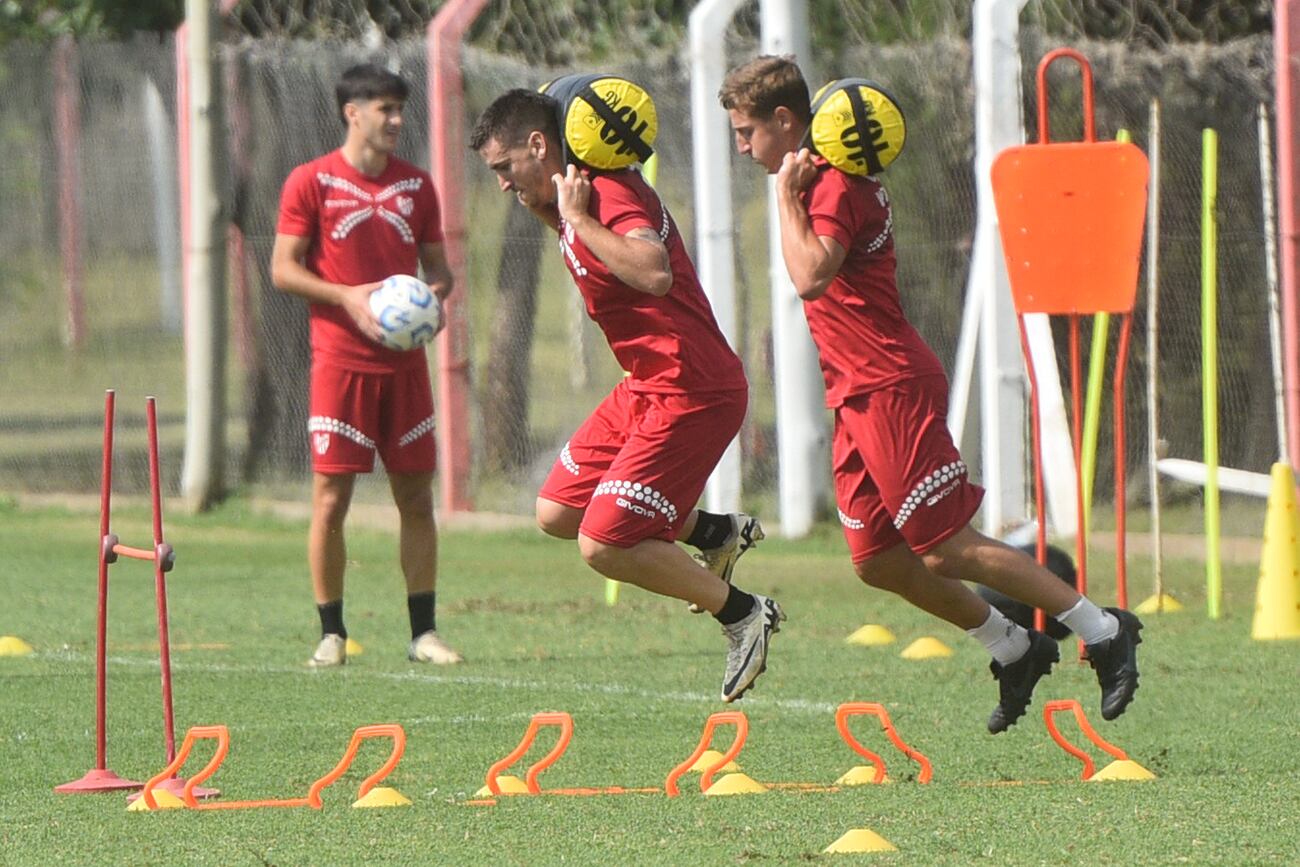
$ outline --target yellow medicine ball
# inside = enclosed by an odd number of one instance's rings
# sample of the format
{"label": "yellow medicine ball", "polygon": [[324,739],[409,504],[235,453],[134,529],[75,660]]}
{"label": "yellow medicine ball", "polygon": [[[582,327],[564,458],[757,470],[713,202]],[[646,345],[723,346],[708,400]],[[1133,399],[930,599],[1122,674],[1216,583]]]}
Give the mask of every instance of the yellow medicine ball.
{"label": "yellow medicine ball", "polygon": [[568,75],[542,86],[541,91],[556,99],[560,105],[559,125],[568,151],[576,160],[593,168],[610,170],[624,168],[646,160],[653,154],[652,144],[657,136],[658,118],[653,100],[643,88],[625,78],[609,75]]}
{"label": "yellow medicine ball", "polygon": [[889,165],[902,150],[906,136],[905,120],[902,111],[892,96],[877,84],[865,79],[847,78],[830,82],[817,91],[812,102],[812,119],[809,132],[812,148],[835,167],[849,174],[861,176],[876,174]]}

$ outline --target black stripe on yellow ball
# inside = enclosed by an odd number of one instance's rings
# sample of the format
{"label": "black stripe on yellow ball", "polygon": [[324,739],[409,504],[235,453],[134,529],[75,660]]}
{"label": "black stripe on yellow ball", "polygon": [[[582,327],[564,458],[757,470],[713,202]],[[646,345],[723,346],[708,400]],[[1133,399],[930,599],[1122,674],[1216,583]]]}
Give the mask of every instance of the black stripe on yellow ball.
{"label": "black stripe on yellow ball", "polygon": [[653,153],[652,145],[657,135],[658,119],[653,99],[643,88],[627,79],[610,75],[575,74],[561,77],[542,87],[543,91],[560,103],[559,123],[567,150],[574,160],[596,169],[620,169],[648,159]]}
{"label": "black stripe on yellow ball", "polygon": [[809,138],[813,149],[835,167],[847,173],[862,176],[876,174],[893,162],[903,148],[906,136],[905,118],[896,100],[878,84],[867,79],[847,78],[830,82],[817,91],[813,100]]}

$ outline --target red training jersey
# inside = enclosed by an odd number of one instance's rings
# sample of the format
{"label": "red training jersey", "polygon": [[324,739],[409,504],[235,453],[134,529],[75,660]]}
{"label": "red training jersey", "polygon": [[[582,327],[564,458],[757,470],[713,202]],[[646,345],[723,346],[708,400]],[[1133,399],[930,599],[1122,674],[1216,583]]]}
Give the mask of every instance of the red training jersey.
{"label": "red training jersey", "polygon": [[742,365],[720,330],[677,227],[655,191],[635,169],[592,175],[589,213],[605,227],[621,235],[643,226],[657,232],[667,248],[674,283],[663,298],[632,288],[614,275],[582,242],[568,222],[560,220],[559,239],[562,255],[584,299],[588,316],[600,326],[620,366],[631,375],[628,387],[635,392],[678,393],[721,391],[748,388]]}
{"label": "red training jersey", "polygon": [[[305,261],[306,267],[324,280],[348,286],[380,281],[395,274],[417,275],[420,244],[441,242],[440,207],[430,174],[393,156],[382,174],[372,178],[356,170],[337,150],[295,168],[283,185],[277,233],[312,239]],[[424,352],[391,350],[364,336],[341,306],[310,303],[310,336],[313,355],[328,357],[359,371],[386,372],[427,363]]]}
{"label": "red training jersey", "polygon": [[818,236],[831,238],[848,251],[839,271],[821,297],[805,302],[804,308],[812,336],[818,347],[828,407],[838,407],[849,397],[905,380],[944,372],[940,361],[904,315],[896,282],[896,264],[891,211],[886,190],[876,178],[847,175],[817,157],[818,174],[803,195],[813,231]]}

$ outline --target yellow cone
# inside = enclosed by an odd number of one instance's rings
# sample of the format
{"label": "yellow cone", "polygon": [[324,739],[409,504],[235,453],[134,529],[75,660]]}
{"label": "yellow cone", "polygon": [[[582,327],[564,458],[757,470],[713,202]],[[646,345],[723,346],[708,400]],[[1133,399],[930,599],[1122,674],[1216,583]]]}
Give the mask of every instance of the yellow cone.
{"label": "yellow cone", "polygon": [[[155,789],[152,793],[158,810],[180,809],[185,807],[184,801],[178,796],[165,789]],[[150,808],[143,797],[138,797],[128,805],[127,810],[134,812],[151,812]]]}
{"label": "yellow cone", "polygon": [[364,647],[358,642],[350,637],[346,640],[345,645],[346,653],[350,656],[354,656],[362,654],[364,651]]}
{"label": "yellow cone", "polygon": [[1101,781],[1143,781],[1157,779],[1154,774],[1133,760],[1116,760],[1088,778],[1088,782]]}
{"label": "yellow cone", "polygon": [[1300,638],[1300,518],[1297,514],[1294,477],[1289,464],[1277,463],[1272,467],[1270,496],[1268,502],[1252,633],[1252,639],[1261,640]]}
{"label": "yellow cone", "polygon": [[1174,597],[1165,593],[1150,596],[1134,609],[1135,613],[1144,614],[1169,613],[1183,611],[1183,606]]}
{"label": "yellow cone", "polygon": [[848,831],[838,839],[823,850],[824,853],[851,853],[897,851],[897,847],[884,838],[869,829],[861,828]]}
{"label": "yellow cone", "polygon": [[704,794],[709,796],[722,795],[731,795],[757,793],[763,793],[769,791],[767,787],[742,773],[729,773],[711,784]]}
{"label": "yellow cone", "polygon": [[0,656],[23,656],[32,654],[34,650],[32,646],[20,638],[13,636],[4,636],[0,638]]}
{"label": "yellow cone", "polygon": [[[835,781],[837,785],[850,786],[875,784],[876,767],[872,766],[861,765],[852,768]],[[887,774],[882,778],[881,783],[893,783],[892,779]]]}
{"label": "yellow cone", "polygon": [[867,624],[856,630],[845,639],[846,643],[864,646],[879,646],[893,643],[896,639],[895,635],[886,627],[875,624]]}
{"label": "yellow cone", "polygon": [[[689,772],[702,773],[723,757],[723,754],[715,750],[706,750],[687,771]],[[718,770],[724,772],[740,771],[740,767],[733,759],[722,766]]]}
{"label": "yellow cone", "polygon": [[412,804],[411,800],[407,798],[394,788],[388,787],[376,787],[352,804],[352,808],[369,808],[407,806]]}
{"label": "yellow cone", "polygon": [[[512,775],[501,775],[495,779],[502,794],[528,794],[527,784],[521,779]],[[475,793],[475,798],[494,797],[490,789],[485,785]]]}
{"label": "yellow cone", "polygon": [[922,660],[926,659],[953,656],[953,650],[936,638],[926,636],[916,640],[901,652],[901,657],[910,660]]}

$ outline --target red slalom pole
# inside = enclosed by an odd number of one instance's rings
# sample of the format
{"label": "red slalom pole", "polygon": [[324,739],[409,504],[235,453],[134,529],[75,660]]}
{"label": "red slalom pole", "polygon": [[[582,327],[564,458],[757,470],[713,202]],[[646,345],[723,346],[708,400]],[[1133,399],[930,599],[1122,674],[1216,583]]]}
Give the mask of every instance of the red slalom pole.
{"label": "red slalom pole", "polygon": [[158,626],[162,697],[166,758],[169,764],[175,757],[175,742],[165,573],[170,570],[174,562],[174,553],[170,545],[163,542],[161,490],[157,432],[156,401],[152,395],[146,399],[154,551],[155,585]]}
{"label": "red slalom pole", "polygon": [[101,479],[101,509],[99,543],[96,651],[96,758],[94,767],[79,779],[54,787],[57,793],[88,793],[121,790],[140,789],[142,783],[124,779],[106,767],[106,706],[107,702],[106,679],[106,644],[108,589],[108,566],[117,556],[110,551],[117,541],[110,533],[110,519],[115,391],[109,388],[105,396],[105,414]]}
{"label": "red slalom pole", "polygon": [[101,509],[99,537],[97,635],[96,642],[96,769],[106,770],[106,652],[108,577],[108,554],[104,543],[110,532],[110,522],[115,392],[111,389],[106,392],[101,481]]}

